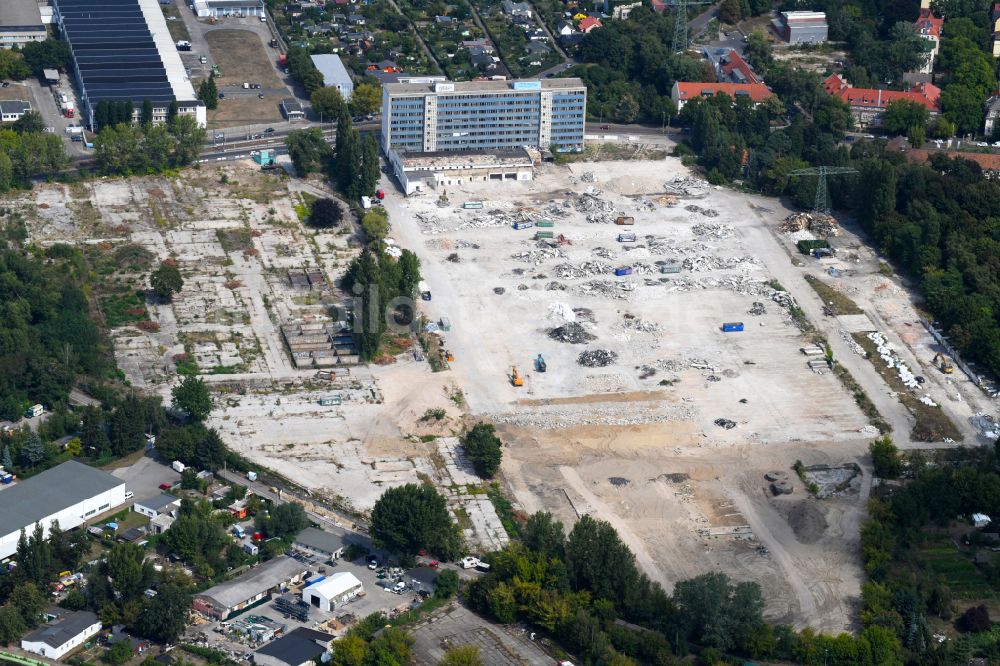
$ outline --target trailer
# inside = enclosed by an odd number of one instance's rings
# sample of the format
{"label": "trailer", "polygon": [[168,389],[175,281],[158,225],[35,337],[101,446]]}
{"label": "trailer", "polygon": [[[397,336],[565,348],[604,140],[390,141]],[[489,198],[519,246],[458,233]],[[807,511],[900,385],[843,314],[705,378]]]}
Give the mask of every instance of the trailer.
{"label": "trailer", "polygon": [[172,462],[171,466],[176,472],[181,473],[185,472],[186,466],[180,461],[176,460]]}
{"label": "trailer", "polygon": [[554,222],[549,219],[540,219],[535,222],[536,227],[543,228],[550,228],[554,227]]}
{"label": "trailer", "polygon": [[722,324],[722,332],[739,332],[744,331],[744,322],[727,322]]}
{"label": "trailer", "polygon": [[484,205],[482,201],[468,201],[463,204],[463,209],[470,210],[476,210],[483,209]]}
{"label": "trailer", "polygon": [[637,238],[635,233],[624,233],[617,236],[617,241],[621,243],[629,243],[636,242]]}
{"label": "trailer", "polygon": [[614,269],[614,276],[624,276],[633,274],[633,269],[630,267],[622,267]]}
{"label": "trailer", "polygon": [[531,228],[534,226],[534,223],[530,221],[525,221],[521,222],[517,222],[513,223],[513,229],[517,230],[521,230]]}
{"label": "trailer", "polygon": [[554,232],[548,231],[537,231],[535,235],[535,240],[544,239],[550,239],[554,238]]}
{"label": "trailer", "polygon": [[634,222],[634,217],[628,216],[619,216],[615,221],[615,225],[625,226],[629,226],[634,225],[635,221]]}

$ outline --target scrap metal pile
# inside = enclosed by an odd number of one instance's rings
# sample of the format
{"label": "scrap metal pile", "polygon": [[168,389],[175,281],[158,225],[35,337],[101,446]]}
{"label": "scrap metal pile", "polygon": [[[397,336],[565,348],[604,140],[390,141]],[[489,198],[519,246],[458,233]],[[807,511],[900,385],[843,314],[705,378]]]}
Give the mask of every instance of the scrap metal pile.
{"label": "scrap metal pile", "polygon": [[578,357],[577,362],[581,365],[587,367],[605,367],[613,364],[617,360],[617,355],[614,351],[599,349],[594,350],[588,350],[581,353]]}
{"label": "scrap metal pile", "polygon": [[791,233],[805,231],[809,231],[823,238],[840,235],[840,231],[836,220],[831,216],[819,213],[800,212],[789,215],[779,227],[779,231],[783,233]]}

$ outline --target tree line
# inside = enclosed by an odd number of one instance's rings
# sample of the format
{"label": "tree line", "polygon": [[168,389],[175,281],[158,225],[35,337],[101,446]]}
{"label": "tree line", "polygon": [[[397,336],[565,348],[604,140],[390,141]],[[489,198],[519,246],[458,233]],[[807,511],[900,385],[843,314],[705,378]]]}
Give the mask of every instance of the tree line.
{"label": "tree line", "polygon": [[[109,175],[129,175],[161,172],[169,168],[186,166],[197,160],[206,139],[206,130],[198,126],[197,120],[191,115],[174,113],[165,124],[153,124],[152,110],[142,112],[140,123],[132,123],[131,102],[126,102],[128,110],[123,105],[109,104],[106,111],[108,123],[100,125],[101,129],[94,140],[94,155],[101,173]],[[113,114],[111,109],[121,106]],[[127,110],[127,119],[121,119]]]}

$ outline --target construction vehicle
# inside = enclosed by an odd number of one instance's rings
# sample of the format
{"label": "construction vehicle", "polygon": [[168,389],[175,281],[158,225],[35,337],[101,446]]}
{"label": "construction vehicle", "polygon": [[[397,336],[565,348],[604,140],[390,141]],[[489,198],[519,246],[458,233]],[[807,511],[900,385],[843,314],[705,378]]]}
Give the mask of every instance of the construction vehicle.
{"label": "construction vehicle", "polygon": [[933,358],[933,363],[943,374],[952,374],[954,371],[954,367],[943,354],[937,353]]}
{"label": "construction vehicle", "polygon": [[538,354],[535,360],[535,365],[536,371],[542,373],[546,372],[547,365],[542,355]]}
{"label": "construction vehicle", "polygon": [[516,366],[513,366],[510,380],[513,386],[518,387],[523,386],[524,382],[523,378],[520,374]]}

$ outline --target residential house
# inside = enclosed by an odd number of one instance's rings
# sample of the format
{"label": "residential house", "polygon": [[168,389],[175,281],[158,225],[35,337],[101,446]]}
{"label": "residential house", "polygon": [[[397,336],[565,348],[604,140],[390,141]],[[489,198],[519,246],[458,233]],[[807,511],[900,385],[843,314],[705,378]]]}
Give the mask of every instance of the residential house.
{"label": "residential house", "polygon": [[682,109],[685,104],[694,99],[712,97],[720,93],[728,95],[735,100],[742,97],[750,98],[754,106],[774,95],[763,83],[746,84],[734,83],[676,82],[672,90],[672,98],[678,110]]}
{"label": "residential house", "polygon": [[176,518],[181,504],[181,498],[163,493],[161,493],[152,497],[136,501],[133,505],[134,511],[152,519],[160,515],[168,515]]}
{"label": "residential house", "polygon": [[642,2],[631,2],[633,3],[618,5],[612,9],[612,18],[619,20],[626,20],[634,9],[641,6]]}
{"label": "residential house", "polygon": [[581,33],[586,34],[597,28],[603,27],[602,22],[596,18],[588,16],[579,22],[578,29]]}
{"label": "residential house", "polygon": [[479,47],[488,48],[492,54],[493,50],[493,43],[486,37],[473,40],[465,40],[461,42],[461,47],[468,49],[475,47]]}
{"label": "residential house", "polygon": [[343,556],[348,544],[345,538],[323,530],[309,527],[297,534],[291,546],[296,549],[331,560],[339,559]]}
{"label": "residential house", "polygon": [[550,47],[543,43],[538,41],[530,41],[524,46],[525,50],[529,55],[537,57],[544,57],[550,54],[552,51]]}
{"label": "residential house", "polygon": [[494,51],[491,47],[474,47],[469,49],[471,63],[475,67],[482,69],[490,70],[495,69],[500,61],[499,58],[493,55]]}
{"label": "residential house", "polygon": [[247,500],[246,498],[235,501],[226,508],[237,520],[245,520],[248,515]]}
{"label": "residential house", "polygon": [[56,661],[83,644],[90,638],[100,632],[102,627],[99,618],[94,613],[87,611],[60,611],[60,614],[21,638],[21,649]]}
{"label": "residential house", "polygon": [[905,100],[915,102],[924,106],[933,117],[940,112],[940,89],[929,83],[919,83],[909,91],[895,91],[878,89],[856,88],[850,86],[844,78],[838,74],[833,74],[822,83],[826,93],[839,98],[848,104],[857,126],[862,129],[881,126],[883,113],[892,102]]}
{"label": "residential house", "polygon": [[655,13],[661,14],[667,9],[668,3],[663,0],[651,0],[651,7]]}
{"label": "residential house", "polygon": [[513,2],[513,0],[503,0],[501,3],[502,12],[512,17],[519,17],[532,18],[533,14],[531,5],[527,2]]}
{"label": "residential house", "polygon": [[530,41],[534,41],[543,42],[548,41],[548,35],[546,31],[540,28],[534,28],[526,31],[526,35]]}
{"label": "residential house", "polygon": [[262,666],[310,666],[316,663],[331,647],[334,637],[305,627],[299,627],[256,651],[253,656],[253,663]]}
{"label": "residential house", "polygon": [[366,24],[366,16],[359,14],[348,14],[348,24],[354,25],[361,26]]}
{"label": "residential house", "polygon": [[557,30],[557,34],[561,36],[566,36],[571,35],[577,32],[573,24],[568,21],[563,21],[558,24]]}
{"label": "residential house", "polygon": [[932,72],[935,60],[939,52],[941,35],[944,19],[935,17],[930,9],[921,9],[920,14],[915,23],[915,30],[920,37],[930,42],[931,48],[925,55],[925,61],[919,71],[928,74]]}
{"label": "residential house", "polygon": [[994,57],[1000,57],[1000,2],[993,5],[991,17],[992,25],[992,53]]}
{"label": "residential house", "polygon": [[761,83],[762,80],[740,54],[735,49],[705,47],[704,52],[707,60],[712,64],[719,82],[742,83]]}
{"label": "residential house", "polygon": [[31,110],[31,106],[29,102],[21,100],[5,100],[0,102],[0,121],[5,122],[12,122],[18,120],[26,113]]}
{"label": "residential house", "polygon": [[435,23],[442,25],[450,25],[456,21],[450,16],[442,15],[444,16],[435,16]]}
{"label": "residential house", "polygon": [[285,13],[288,18],[293,19],[297,19],[301,17],[303,13],[303,9],[301,3],[294,2],[286,3],[285,9]]}

